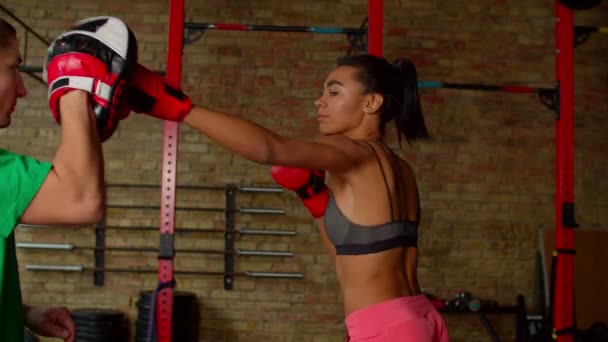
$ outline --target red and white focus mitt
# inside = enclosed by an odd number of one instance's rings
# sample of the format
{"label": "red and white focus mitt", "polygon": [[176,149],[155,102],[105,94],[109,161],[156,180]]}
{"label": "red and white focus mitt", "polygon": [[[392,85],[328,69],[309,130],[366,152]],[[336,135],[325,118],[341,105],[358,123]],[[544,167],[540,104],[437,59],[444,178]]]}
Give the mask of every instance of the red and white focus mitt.
{"label": "red and white focus mitt", "polygon": [[105,141],[114,133],[120,120],[128,116],[130,110],[124,98],[124,89],[126,81],[132,72],[137,61],[137,44],[134,35],[125,23],[118,18],[106,16],[83,19],[76,23],[72,29],[62,34],[54,40],[48,49],[43,68],[43,76],[49,87],[48,92],[49,104],[56,122],[61,123],[61,114],[59,110],[59,99],[66,93],[75,89],[85,90],[91,94],[91,102],[97,121],[97,126],[101,140]]}

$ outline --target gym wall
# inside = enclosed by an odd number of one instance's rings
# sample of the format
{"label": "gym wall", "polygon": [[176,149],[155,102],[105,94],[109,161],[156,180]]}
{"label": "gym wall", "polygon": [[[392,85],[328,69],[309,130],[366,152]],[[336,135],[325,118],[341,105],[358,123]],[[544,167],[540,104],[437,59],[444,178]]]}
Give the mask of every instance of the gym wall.
{"label": "gym wall", "polygon": [[[419,278],[424,291],[446,299],[465,289],[481,299],[496,300],[502,305],[515,305],[516,294],[523,294],[531,308],[540,228],[554,226],[555,160],[555,115],[534,95],[442,89],[421,89],[425,117],[432,140],[404,147],[402,153],[417,171],[422,205]],[[341,295],[329,258],[325,256],[311,219],[294,195],[286,194],[237,194],[238,206],[284,208],[287,214],[277,216],[237,214],[237,227],[296,230],[296,237],[241,237],[235,244],[242,249],[294,251],[294,258],[237,257],[236,270],[304,273],[304,279],[257,279],[236,277],[233,291],[224,290],[222,276],[176,276],[178,289],[197,293],[201,311],[200,332],[202,341],[341,341],[344,335]],[[555,77],[554,1],[385,0],[384,53],[390,59],[406,57],[415,62],[421,80],[554,87]],[[312,139],[316,133],[314,100],[319,96],[324,78],[337,59],[348,51],[349,43],[344,35],[222,31],[206,31],[199,40],[183,48],[183,88],[199,104],[238,114],[285,135]],[[608,228],[608,181],[604,176],[607,170],[608,122],[608,37],[597,34],[575,49],[575,195],[577,220],[582,228]],[[24,301],[31,304],[114,308],[126,312],[134,322],[139,291],[154,289],[157,275],[107,273],[104,286],[94,286],[92,273],[36,272],[25,270],[25,264],[93,264],[92,251],[71,252],[18,250]],[[142,1],[6,0],[4,5],[49,41],[79,18],[110,14],[126,20],[139,39],[140,63],[157,70],[165,70],[169,1]],[[366,0],[321,1],[241,0],[186,1],[186,21],[282,25],[359,27],[367,13]],[[178,184],[223,186],[227,184],[274,186],[267,166],[260,166],[232,154],[182,124],[180,128]],[[158,184],[160,180],[162,122],[133,113],[104,146],[108,183]],[[50,161],[61,136],[47,106],[45,86],[26,76],[29,97],[20,100],[11,128],[0,131],[0,146]],[[94,244],[94,229],[45,229],[20,227],[16,239],[21,242],[70,243],[86,247]],[[453,341],[490,341],[475,315],[445,315]],[[158,226],[158,211],[108,209],[107,225]],[[160,193],[156,190],[109,188],[108,204],[159,204]],[[107,231],[107,246],[158,246],[158,232]],[[223,270],[223,255],[176,254],[177,269]],[[123,267],[156,267],[154,253],[107,252],[105,264]],[[184,206],[223,206],[222,192],[178,190],[177,203]],[[176,227],[224,227],[223,213],[177,213]],[[223,234],[177,234],[176,248],[223,248]],[[608,2],[596,8],[574,13],[576,25],[607,25]],[[514,340],[516,318],[512,315],[489,316],[502,339]],[[46,46],[29,38],[27,64],[41,66]],[[398,147],[392,130],[386,135],[391,146]]]}

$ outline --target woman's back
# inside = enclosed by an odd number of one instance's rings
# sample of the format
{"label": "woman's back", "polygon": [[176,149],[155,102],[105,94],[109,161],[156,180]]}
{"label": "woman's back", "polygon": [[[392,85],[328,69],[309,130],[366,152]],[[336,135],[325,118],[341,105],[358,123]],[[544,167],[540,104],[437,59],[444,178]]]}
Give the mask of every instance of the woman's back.
{"label": "woman's back", "polygon": [[[359,143],[371,154],[369,160],[356,169],[338,176],[332,176],[329,185],[332,191],[333,202],[328,207],[325,223],[328,235],[332,237],[336,235],[335,230],[343,230],[340,220],[348,222],[351,229],[365,230],[371,236],[379,234],[390,235],[396,229],[400,231],[412,231],[415,243],[417,226],[419,219],[419,199],[414,174],[410,166],[379,142],[360,141]],[[402,241],[398,245],[369,253],[348,253],[336,256],[336,269],[344,294],[345,310],[347,314],[355,310],[389,299],[419,294],[416,272],[417,250],[415,244],[402,242],[407,237],[403,234],[392,238],[392,241]],[[386,245],[385,241],[378,241],[388,247],[395,245]],[[333,209],[337,214],[330,214]],[[328,213],[333,216],[328,220]],[[339,219],[331,218],[338,215]]]}

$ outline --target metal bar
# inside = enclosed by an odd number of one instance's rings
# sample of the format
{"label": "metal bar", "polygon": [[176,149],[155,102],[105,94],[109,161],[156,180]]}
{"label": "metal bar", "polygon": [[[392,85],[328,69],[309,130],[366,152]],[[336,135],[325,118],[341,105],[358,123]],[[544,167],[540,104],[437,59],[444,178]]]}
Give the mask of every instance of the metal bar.
{"label": "metal bar", "polygon": [[0,4],[0,9],[3,11],[14,20],[16,21],[28,31],[31,33],[43,43],[48,46],[50,45],[50,42],[49,42],[44,38],[33,30],[33,29],[20,19],[4,6],[4,5]]}
{"label": "metal bar", "polygon": [[[30,74],[31,73],[41,73],[43,72],[43,68],[44,67],[40,66],[22,65],[20,66],[19,67],[19,71]],[[166,74],[165,71],[160,70],[154,71],[159,74],[164,76]],[[158,188],[161,186],[155,186]],[[25,62],[24,60],[24,64],[26,64]]]}
{"label": "metal bar", "polygon": [[530,329],[530,325],[527,318],[526,310],[526,306],[524,296],[519,293],[516,297],[517,302],[516,309],[516,326],[515,341],[522,341],[520,342],[529,341],[531,338]]}
{"label": "metal bar", "polygon": [[500,340],[497,335],[495,331],[487,318],[484,314],[483,312],[477,312],[477,315],[484,328],[490,337],[490,339],[494,342],[500,342]]}
{"label": "metal bar", "polygon": [[[203,275],[220,276],[225,275],[225,272],[217,271],[183,271],[177,270],[176,269],[175,274],[188,275]],[[229,275],[232,277],[240,275],[244,275],[243,273],[235,272]]]}
{"label": "metal bar", "polygon": [[[99,272],[133,273],[144,273],[155,274],[159,271],[156,269],[137,269],[115,268],[105,268],[85,267],[81,265],[39,265],[29,264],[25,266],[26,270],[39,271],[55,271],[78,272],[88,271]],[[175,271],[175,274],[205,275],[223,275],[225,272],[203,271]],[[234,273],[234,275],[244,275],[244,272],[240,273]]]}
{"label": "metal bar", "polygon": [[226,188],[222,186],[208,186],[188,185],[177,185],[176,187],[177,189],[194,190],[205,190],[222,191]]}
{"label": "metal bar", "polygon": [[[26,32],[25,35],[25,39],[23,51],[24,55],[24,63],[26,63],[27,57],[27,50],[29,38],[30,33],[40,40],[46,46],[50,45],[50,43],[40,35],[33,30],[33,29],[20,19],[4,6],[0,4],[0,9],[4,12],[14,20],[18,22],[21,26],[25,28]],[[27,68],[25,71],[21,70],[21,66],[19,69],[30,76],[46,86],[46,82],[32,71],[27,71]],[[42,71],[42,68],[39,68],[40,72]]]}
{"label": "metal bar", "polygon": [[[232,233],[235,229],[235,217],[234,213],[236,208],[236,195],[237,187],[234,185],[227,185],[225,192],[225,204],[227,209],[225,214],[226,230],[224,237],[225,242],[224,247],[224,252],[230,252],[234,251],[234,234]],[[234,270],[234,259],[232,254],[226,253],[224,257],[224,290],[233,290],[234,278],[230,275]]]}
{"label": "metal bar", "polygon": [[602,34],[608,33],[608,27],[596,26],[591,26],[575,25],[574,28],[576,32],[596,33],[604,33]]}
{"label": "metal bar", "polygon": [[[242,207],[237,211],[244,214],[278,214],[282,215],[286,212],[282,209],[270,208],[254,208]],[[126,205],[108,204],[107,208],[119,209],[148,210],[157,210],[162,209],[162,206],[146,205]],[[186,211],[216,212],[224,212],[230,209],[220,208],[215,208],[207,207],[209,208],[195,207],[175,207],[175,210]]]}
{"label": "metal bar", "polygon": [[[16,247],[26,249],[66,250],[80,250],[107,251],[141,252],[149,252],[158,253],[160,249],[156,247],[140,246],[135,247],[105,246],[75,246],[71,244],[59,244],[37,243],[20,243],[16,243]],[[247,256],[269,256],[290,257],[294,255],[294,252],[284,251],[268,251],[246,250],[240,250],[236,249],[232,251],[226,250],[193,249],[192,249],[175,249],[176,253],[210,254],[228,255]],[[100,267],[96,266],[96,268],[104,268]]]}
{"label": "metal bar", "polygon": [[43,72],[43,68],[39,66],[33,66],[23,65],[19,66],[19,72],[32,73],[41,73]]}
{"label": "metal bar", "polygon": [[382,57],[383,53],[383,0],[368,0],[368,53],[372,55],[378,56]]}
{"label": "metal bar", "polygon": [[600,28],[595,26],[589,26],[579,25],[575,25],[574,28],[575,33],[596,33],[600,32]]}
{"label": "metal bar", "polygon": [[[137,269],[115,268],[105,268],[102,270],[106,272],[125,273],[147,273],[152,274],[159,272],[155,269]],[[224,272],[218,271],[188,271],[184,270],[182,271],[178,270],[174,270],[174,274],[193,275],[208,275],[217,276],[224,275]],[[94,270],[96,269],[90,268],[83,268],[87,271]],[[244,273],[240,274],[236,273],[232,275],[244,275]]]}
{"label": "metal bar", "polygon": [[[259,229],[240,228],[231,232],[244,235],[250,235],[293,236],[297,235],[297,232],[293,230],[269,230]],[[203,228],[176,228],[176,233],[225,233],[227,229]],[[102,229],[109,230],[122,230],[145,231],[158,231],[158,227],[144,226],[106,226]],[[19,226],[23,228],[46,229],[62,228],[57,226],[35,225],[21,224]]]}
{"label": "metal bar", "polygon": [[270,230],[263,230],[251,229],[241,228],[240,231],[236,230],[245,236],[245,234],[250,235],[277,235],[282,236],[280,235],[289,236],[294,236],[297,234],[296,231],[292,231]]}
{"label": "metal bar", "polygon": [[78,272],[82,272],[85,268],[81,265],[49,265],[33,264],[29,264],[25,266],[26,270],[39,271],[59,271]]}
{"label": "metal bar", "polygon": [[[157,189],[162,186],[158,184],[143,184],[121,183],[107,183],[105,187],[130,188],[146,188]],[[216,186],[210,186],[188,185],[176,185],[177,190],[178,189],[204,190],[224,190],[226,187]]]}
{"label": "metal bar", "polygon": [[[555,221],[556,231],[554,255],[555,267],[555,285],[553,293],[553,338],[560,342],[572,342],[574,338],[575,325],[574,314],[574,253],[575,247],[573,226],[574,226],[573,208],[574,204],[574,178],[573,174],[574,152],[574,47],[572,42],[574,42],[573,11],[556,0],[555,4],[556,26],[556,78],[559,84],[559,115],[555,126],[556,138],[556,170]],[[573,207],[568,220],[564,219],[569,204]]]}
{"label": "metal bar", "polygon": [[33,73],[30,73],[26,72],[26,74],[40,82],[41,84],[46,85],[48,84],[42,79],[42,78],[38,76]]}
{"label": "metal bar", "polygon": [[238,191],[245,192],[250,192],[271,193],[280,193],[284,192],[284,189],[279,187],[265,187],[245,186],[240,186]]}
{"label": "metal bar", "polygon": [[29,31],[26,30],[25,36],[24,39],[23,57],[23,59],[22,63],[27,65],[27,61],[28,53],[27,55],[28,49],[27,50],[28,45]]}
{"label": "metal bar", "polygon": [[354,28],[324,27],[294,26],[262,25],[239,24],[225,23],[202,23],[188,22],[184,25],[186,29],[207,30],[227,30],[250,31],[290,32],[304,32],[324,34],[353,34],[364,35],[368,32],[362,29]]}
{"label": "metal bar", "polygon": [[304,274],[300,273],[292,273],[272,272],[245,272],[245,275],[249,277],[273,278],[295,278],[302,279]]}
{"label": "metal bar", "polygon": [[69,226],[60,226],[44,225],[24,224],[19,224],[17,225],[21,228],[32,229],[52,229],[63,228],[68,229],[83,228],[85,227],[90,229],[91,225],[85,225],[79,226],[81,225]]}
{"label": "metal bar", "polygon": [[[553,267],[549,267],[552,269],[547,269],[547,265],[552,265],[547,260],[545,253],[540,253],[541,264],[542,280],[544,288],[545,300],[543,312],[549,312],[552,310],[551,303],[551,299],[552,295],[550,291],[552,290],[553,286],[551,279],[553,275],[551,273]],[[541,227],[538,231],[538,237],[540,244],[541,251],[545,251],[545,237],[543,231],[542,224]],[[547,316],[548,319],[546,321],[548,325],[551,325],[551,320],[549,319],[551,315],[550,312]]]}
{"label": "metal bar", "polygon": [[[283,188],[277,187],[244,186],[239,186],[237,190],[244,192],[252,192],[275,193],[280,193],[284,191]],[[118,183],[107,183],[105,187],[141,188],[145,188],[156,189],[160,188],[160,185],[152,184],[140,184]],[[205,190],[224,191],[226,187],[224,186],[209,186],[191,185],[186,184],[182,185],[176,185],[176,189],[197,190]]]}
{"label": "metal bar", "polygon": [[286,212],[282,209],[266,208],[248,208],[244,207],[239,209],[239,212],[243,214],[275,214],[282,215]]}
{"label": "metal bar", "polygon": [[[106,217],[104,216],[100,222],[96,225],[95,230],[95,247],[100,248],[106,248],[105,239],[105,233]],[[105,250],[95,250],[94,255],[94,262],[95,268],[105,268]],[[94,271],[94,285],[99,286],[103,286],[105,282],[105,275],[103,271]]]}
{"label": "metal bar", "polygon": [[[230,232],[245,235],[265,235],[288,236],[294,236],[297,234],[296,231],[270,230],[262,230],[256,229],[240,228]],[[176,228],[176,233],[224,233],[228,230],[225,229],[205,228]],[[157,231],[158,229],[154,227],[128,227],[112,226],[108,226],[104,228],[107,230],[123,230],[146,231]]]}
{"label": "metal bar", "polygon": [[221,208],[208,208],[190,207],[175,207],[175,210],[192,211],[206,211],[219,212],[223,212],[227,209]]}
{"label": "metal bar", "polygon": [[[126,231],[130,230],[135,231],[158,231],[158,227],[143,227],[113,226],[106,226],[105,229],[108,230],[117,230],[121,231],[122,230]],[[188,232],[193,231],[199,229],[176,229],[176,232],[180,232],[180,231],[184,232]],[[200,231],[204,231],[206,230],[202,230]]]}
{"label": "metal bar", "polygon": [[73,250],[74,246],[71,244],[62,244],[40,243],[33,243],[21,242],[17,242],[16,245],[17,248],[28,249],[35,249],[58,250]]}
{"label": "metal bar", "polygon": [[35,74],[43,72],[42,67],[36,67],[24,65],[23,66],[19,66],[19,71],[27,74],[41,83],[45,85],[46,85],[46,82],[39,76]]}
{"label": "metal bar", "polygon": [[262,251],[242,250],[238,250],[237,249],[236,254],[240,256],[255,256],[286,257],[290,257],[294,256],[294,252],[282,251]]}
{"label": "metal bar", "polygon": [[476,84],[458,83],[434,81],[419,81],[417,85],[421,88],[442,88],[451,89],[468,90],[491,91],[513,93],[539,93],[544,92],[553,91],[556,89],[548,88],[538,88],[526,86],[510,85],[496,85]]}
{"label": "metal bar", "polygon": [[[61,271],[72,272],[95,271],[113,272],[122,273],[157,273],[157,269],[132,269],[107,267],[102,269],[91,268],[80,265],[42,265],[26,264],[25,269],[33,271]],[[260,272],[247,271],[243,272],[235,272],[229,273],[230,276],[241,276],[267,278],[280,278],[301,279],[304,277],[302,273],[278,272]],[[219,271],[205,271],[175,270],[174,274],[193,275],[215,275],[219,276],[226,275],[227,273]]]}
{"label": "metal bar", "polygon": [[[159,290],[156,297],[158,305],[156,314],[157,330],[157,342],[172,342],[173,320],[174,249],[175,215],[176,209],[175,205],[177,165],[178,160],[177,156],[179,137],[178,123],[165,120],[163,126],[163,143],[161,188],[160,233],[159,237],[161,246],[158,262],[158,278]],[[170,0],[167,63],[167,72],[166,79],[168,83],[181,88],[181,81],[184,25],[184,0]]]}
{"label": "metal bar", "polygon": [[107,251],[113,251],[136,252],[149,252],[158,253],[160,248],[154,247],[147,247],[143,246],[135,247],[122,247],[114,246],[98,247],[82,246],[78,246],[74,249],[84,250]]}
{"label": "metal bar", "polygon": [[162,206],[158,205],[153,206],[151,205],[127,205],[111,204],[107,204],[106,208],[121,209],[131,209],[152,210],[160,210]]}
{"label": "metal bar", "polygon": [[158,252],[158,248],[150,247],[123,247],[101,246],[75,246],[72,244],[61,244],[39,243],[26,243],[16,242],[16,248],[31,249],[60,250],[82,250],[105,251],[125,251],[148,252]]}
{"label": "metal bar", "polygon": [[[123,205],[109,204],[106,208],[123,209],[129,209],[152,210],[162,210],[163,206],[162,205],[158,206],[150,205]],[[212,208],[190,207],[174,207],[175,210],[190,211],[195,211],[218,212],[223,212],[226,210],[223,208]]]}

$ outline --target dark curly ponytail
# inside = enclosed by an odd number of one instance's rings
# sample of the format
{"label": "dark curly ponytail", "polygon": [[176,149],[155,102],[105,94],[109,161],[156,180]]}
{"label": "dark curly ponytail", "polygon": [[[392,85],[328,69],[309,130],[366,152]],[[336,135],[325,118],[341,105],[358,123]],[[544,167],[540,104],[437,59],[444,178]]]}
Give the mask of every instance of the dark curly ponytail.
{"label": "dark curly ponytail", "polygon": [[395,60],[392,64],[383,58],[371,55],[356,55],[344,57],[338,60],[337,66],[349,66],[358,70],[358,79],[364,86],[366,93],[377,93],[383,96],[383,103],[380,109],[380,133],[384,134],[386,124],[391,121],[395,123],[397,130],[400,145],[402,135],[409,141],[428,138],[428,132],[424,120],[418,89],[418,81],[416,69],[412,62],[406,59]]}

